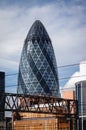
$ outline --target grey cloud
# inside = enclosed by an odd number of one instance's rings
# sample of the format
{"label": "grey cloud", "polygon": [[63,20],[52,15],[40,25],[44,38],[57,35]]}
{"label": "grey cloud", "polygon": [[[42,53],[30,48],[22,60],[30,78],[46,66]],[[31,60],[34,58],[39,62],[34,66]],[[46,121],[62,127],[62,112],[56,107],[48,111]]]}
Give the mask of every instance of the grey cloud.
{"label": "grey cloud", "polygon": [[[0,19],[1,17],[0,26],[1,30],[2,30],[0,34],[0,57],[4,58],[5,60],[6,58],[10,61],[9,66],[11,65],[11,62],[15,62],[14,61],[19,64],[19,61],[22,48],[24,40],[30,27],[32,24],[36,19],[40,19],[42,21],[46,28],[51,38],[58,64],[59,65],[69,64],[72,63],[79,62],[84,59],[85,59],[85,49],[86,47],[85,42],[86,40],[85,33],[86,28],[85,21],[83,25],[83,20],[85,19],[85,15],[84,13],[85,7],[82,5],[73,5],[69,7],[65,5],[64,6],[60,6],[56,4],[49,4],[51,5],[39,6],[34,6],[25,10],[25,8],[14,7],[5,9],[4,10],[0,10]],[[3,64],[7,63],[6,62],[4,59]]]}

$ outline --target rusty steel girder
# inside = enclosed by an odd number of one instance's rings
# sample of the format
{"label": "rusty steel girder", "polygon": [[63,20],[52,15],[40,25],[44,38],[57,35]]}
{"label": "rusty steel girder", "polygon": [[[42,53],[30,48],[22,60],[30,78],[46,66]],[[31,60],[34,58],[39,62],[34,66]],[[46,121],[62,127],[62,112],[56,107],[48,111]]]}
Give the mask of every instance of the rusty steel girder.
{"label": "rusty steel girder", "polygon": [[69,115],[74,116],[74,117],[78,115],[78,107],[77,100],[72,100],[60,98],[48,96],[42,96],[26,95],[21,94],[5,93],[0,93],[0,112],[2,112],[3,111],[2,108],[2,104],[4,104],[4,111],[9,111],[16,112],[27,112],[40,113],[55,114],[60,115],[58,116],[63,115]]}

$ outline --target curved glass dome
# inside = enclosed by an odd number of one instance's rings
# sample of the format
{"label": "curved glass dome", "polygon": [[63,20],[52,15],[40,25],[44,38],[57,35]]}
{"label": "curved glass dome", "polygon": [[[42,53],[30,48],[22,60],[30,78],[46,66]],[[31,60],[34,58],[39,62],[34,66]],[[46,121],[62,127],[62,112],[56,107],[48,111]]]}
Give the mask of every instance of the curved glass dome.
{"label": "curved glass dome", "polygon": [[58,77],[56,61],[55,57],[54,52],[51,41],[47,32],[42,23],[38,20],[36,20],[32,26],[26,38],[23,48],[22,52],[21,57],[19,68],[18,83],[17,93],[20,94],[40,95],[54,96],[59,97],[59,88]]}

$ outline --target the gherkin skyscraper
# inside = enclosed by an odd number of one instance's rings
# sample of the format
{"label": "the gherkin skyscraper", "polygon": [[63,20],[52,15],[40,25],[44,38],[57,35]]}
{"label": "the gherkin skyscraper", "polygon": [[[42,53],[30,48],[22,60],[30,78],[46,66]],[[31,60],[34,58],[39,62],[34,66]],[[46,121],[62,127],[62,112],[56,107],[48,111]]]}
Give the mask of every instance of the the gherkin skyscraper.
{"label": "the gherkin skyscraper", "polygon": [[19,68],[18,83],[17,93],[20,94],[26,94],[37,95],[41,95],[54,96],[59,97],[59,88],[58,77],[56,61],[55,57],[54,52],[51,41],[47,32],[42,23],[38,20],[36,20],[33,24],[25,40],[25,41],[22,52],[21,57]]}

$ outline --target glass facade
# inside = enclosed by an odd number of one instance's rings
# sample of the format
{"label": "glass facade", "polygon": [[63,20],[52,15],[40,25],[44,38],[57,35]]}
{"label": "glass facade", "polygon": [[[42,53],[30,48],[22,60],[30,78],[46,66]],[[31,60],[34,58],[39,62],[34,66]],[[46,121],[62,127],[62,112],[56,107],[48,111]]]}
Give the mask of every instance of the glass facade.
{"label": "glass facade", "polygon": [[79,116],[84,116],[82,115],[86,116],[86,81],[79,81],[81,82],[77,82],[76,85],[76,98],[78,101],[78,106]]}
{"label": "glass facade", "polygon": [[76,98],[78,101],[78,108],[79,122],[79,130],[86,130],[86,80],[82,80],[84,81],[80,81],[75,84],[76,86]]}
{"label": "glass facade", "polygon": [[26,38],[23,48],[22,52],[21,57],[19,68],[18,83],[17,93],[22,94],[38,95],[55,96],[59,97],[59,90],[58,75],[56,61],[55,57],[54,52],[51,41],[48,34],[43,25],[39,20],[36,20],[32,26]]}

